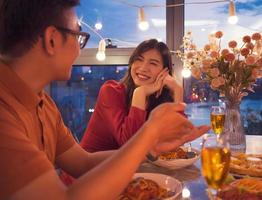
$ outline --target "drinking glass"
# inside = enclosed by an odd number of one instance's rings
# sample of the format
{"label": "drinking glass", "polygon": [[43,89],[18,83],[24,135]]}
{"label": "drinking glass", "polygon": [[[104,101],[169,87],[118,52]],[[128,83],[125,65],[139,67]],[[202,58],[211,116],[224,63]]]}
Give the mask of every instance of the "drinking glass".
{"label": "drinking glass", "polygon": [[218,138],[215,134],[206,134],[203,138],[202,144],[201,157],[202,170],[202,174],[205,179],[208,186],[207,192],[210,198],[214,200],[217,193],[219,189],[220,189],[224,182],[228,174],[230,162],[230,151],[229,146],[228,139],[224,134],[220,134]]}
{"label": "drinking glass", "polygon": [[225,120],[225,108],[221,106],[212,106],[211,109],[210,115],[211,125],[213,130],[216,135],[217,133],[217,135],[222,133],[224,128]]}

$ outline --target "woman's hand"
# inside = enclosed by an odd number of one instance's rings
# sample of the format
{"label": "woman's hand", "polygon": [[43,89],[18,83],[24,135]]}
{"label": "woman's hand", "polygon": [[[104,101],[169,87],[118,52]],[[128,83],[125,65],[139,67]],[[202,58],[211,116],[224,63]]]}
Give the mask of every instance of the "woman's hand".
{"label": "woman's hand", "polygon": [[157,93],[156,95],[157,97],[161,95],[163,87],[166,86],[171,92],[172,93],[174,102],[178,103],[179,102],[183,102],[183,89],[182,87],[178,82],[176,78],[177,77],[172,76],[169,74],[164,78],[162,87],[161,88]]}
{"label": "woman's hand", "polygon": [[168,74],[168,72],[167,68],[164,68],[158,75],[156,79],[153,83],[137,87],[134,91],[131,105],[139,108],[145,110],[147,102],[146,103],[146,98],[152,94],[160,90],[163,86],[163,82],[165,78]]}
{"label": "woman's hand", "polygon": [[162,87],[164,83],[164,79],[165,79],[167,75],[168,77],[168,69],[166,68],[164,68],[158,75],[156,79],[153,83],[141,86],[140,86],[136,89],[142,90],[144,94],[146,97],[149,96],[154,93],[160,90]]}

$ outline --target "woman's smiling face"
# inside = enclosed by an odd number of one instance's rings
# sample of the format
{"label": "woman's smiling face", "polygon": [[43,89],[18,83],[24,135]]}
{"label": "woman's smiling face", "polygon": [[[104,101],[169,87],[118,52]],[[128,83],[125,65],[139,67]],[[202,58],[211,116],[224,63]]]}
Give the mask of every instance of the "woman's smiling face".
{"label": "woman's smiling face", "polygon": [[138,56],[138,57],[133,63],[131,67],[131,76],[136,86],[140,86],[149,84],[153,83],[156,79],[158,75],[164,67],[163,66],[163,61],[160,53],[155,49],[151,49]]}

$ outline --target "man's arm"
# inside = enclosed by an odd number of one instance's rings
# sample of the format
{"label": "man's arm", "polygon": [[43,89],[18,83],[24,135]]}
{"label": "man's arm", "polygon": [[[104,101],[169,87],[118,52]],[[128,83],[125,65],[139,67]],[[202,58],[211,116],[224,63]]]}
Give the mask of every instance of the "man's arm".
{"label": "man's arm", "polygon": [[56,158],[56,165],[68,173],[72,176],[76,178],[80,177],[82,175],[91,169],[96,166],[107,158],[109,158],[115,151],[116,150],[108,151],[104,151],[93,153],[89,153],[84,150],[79,144],[75,144],[75,145],[65,152]]}
{"label": "man's arm", "polygon": [[[139,165],[143,160],[148,151],[154,147],[158,150],[170,150],[175,148],[185,142],[192,140],[206,132],[210,128],[206,126],[198,128],[193,126],[187,119],[182,116],[176,111],[181,111],[181,106],[176,106],[173,104],[162,104],[152,112],[148,120],[143,126],[122,148],[96,167],[76,180],[69,188],[65,188],[54,171],[49,171],[38,178],[32,181],[14,194],[11,199],[17,200],[24,199],[39,199],[37,200],[56,199],[60,200],[69,199],[75,199],[80,200],[84,199],[107,200],[115,199],[123,190],[130,180]],[[92,159],[89,157],[90,163],[95,163]],[[76,163],[70,163],[73,165]]]}

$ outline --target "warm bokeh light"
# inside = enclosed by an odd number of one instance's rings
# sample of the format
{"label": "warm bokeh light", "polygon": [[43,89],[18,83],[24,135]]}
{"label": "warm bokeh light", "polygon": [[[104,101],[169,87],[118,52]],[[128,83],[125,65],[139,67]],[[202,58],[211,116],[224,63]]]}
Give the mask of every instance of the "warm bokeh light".
{"label": "warm bokeh light", "polygon": [[183,74],[181,75],[185,78],[189,78],[191,76],[191,72],[190,69],[186,68],[184,68],[181,73]]}

